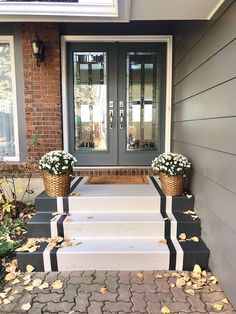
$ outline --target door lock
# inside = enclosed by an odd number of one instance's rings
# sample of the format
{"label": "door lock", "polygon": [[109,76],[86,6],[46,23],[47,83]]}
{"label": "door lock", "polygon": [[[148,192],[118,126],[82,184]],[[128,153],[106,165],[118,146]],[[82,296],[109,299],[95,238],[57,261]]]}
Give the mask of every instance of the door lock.
{"label": "door lock", "polygon": [[111,131],[113,128],[113,119],[114,113],[113,109],[110,109],[109,112],[109,124]]}

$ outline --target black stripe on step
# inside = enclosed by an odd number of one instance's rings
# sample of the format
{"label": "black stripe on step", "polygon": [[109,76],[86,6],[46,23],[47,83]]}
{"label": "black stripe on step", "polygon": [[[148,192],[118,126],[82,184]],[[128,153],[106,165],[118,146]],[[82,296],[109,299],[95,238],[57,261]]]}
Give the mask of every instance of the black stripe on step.
{"label": "black stripe on step", "polygon": [[[176,268],[176,250],[171,239],[171,223],[169,219],[168,219],[166,220],[165,221],[165,239],[167,240],[167,244],[169,249],[170,254],[169,265],[169,270],[175,270]],[[168,216],[166,212],[166,197],[164,193],[162,191],[159,185],[152,175],[150,178],[152,182],[159,194],[161,198],[161,213],[163,217],[164,218],[168,218]]]}
{"label": "black stripe on step", "polygon": [[69,204],[68,197],[63,197],[63,211],[64,213],[68,213],[69,211]]}
{"label": "black stripe on step", "polygon": [[71,190],[72,193],[75,189],[83,179],[84,178],[82,175],[81,177],[77,177],[79,178],[72,184],[74,185],[72,185],[70,190]]}

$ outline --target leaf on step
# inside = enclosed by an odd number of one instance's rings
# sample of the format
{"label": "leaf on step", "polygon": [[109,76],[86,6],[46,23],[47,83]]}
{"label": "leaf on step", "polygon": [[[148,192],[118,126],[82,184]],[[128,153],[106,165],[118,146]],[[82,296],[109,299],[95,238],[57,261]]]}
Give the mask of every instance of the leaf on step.
{"label": "leaf on step", "polygon": [[165,278],[169,278],[170,276],[170,274],[166,272],[166,273],[163,274],[164,279]]}
{"label": "leaf on step", "polygon": [[66,219],[65,222],[67,223],[74,222],[74,220],[69,218],[70,219]]}
{"label": "leaf on step", "polygon": [[169,217],[166,217],[162,220],[166,221],[169,220]]}
{"label": "leaf on step", "polygon": [[186,234],[185,233],[181,233],[179,236],[179,239],[183,241],[184,240],[186,240]]}
{"label": "leaf on step", "polygon": [[221,302],[225,304],[229,304],[229,302],[227,298],[225,298],[220,301]]}
{"label": "leaf on step", "polygon": [[72,192],[68,195],[71,196],[80,196],[80,193],[76,192]]}
{"label": "leaf on step", "polygon": [[61,280],[57,280],[52,284],[51,288],[52,286],[52,289],[57,290],[62,288],[63,286],[63,284]]}
{"label": "leaf on step", "polygon": [[2,299],[6,298],[7,294],[8,293],[0,293],[0,298]]}
{"label": "leaf on step", "polygon": [[72,246],[73,245],[71,241],[67,241],[63,242],[63,243],[65,247]]}
{"label": "leaf on step", "polygon": [[195,263],[194,268],[192,272],[192,278],[197,279],[197,280],[201,279],[201,272],[202,272],[201,268],[197,263],[196,265]]}
{"label": "leaf on step", "polygon": [[163,275],[159,274],[157,274],[156,273],[155,278],[160,279],[164,278],[163,277]]}
{"label": "leaf on step", "polygon": [[172,277],[180,278],[181,276],[181,274],[177,272],[173,272],[172,275]]}
{"label": "leaf on step", "polygon": [[25,303],[27,304],[23,304],[21,307],[22,310],[27,311],[31,308],[31,304],[29,303]]}
{"label": "leaf on step", "polygon": [[70,216],[70,213],[64,213],[66,212],[61,213],[57,212],[53,212],[52,215],[53,216],[58,216],[56,215],[65,216]]}
{"label": "leaf on step", "polygon": [[199,217],[196,215],[191,215],[191,219],[192,217],[194,221],[195,220]]}
{"label": "leaf on step", "polygon": [[5,277],[6,282],[7,281],[11,281],[13,280],[17,277],[17,273],[13,272],[12,273],[8,273]]}
{"label": "leaf on step", "polygon": [[12,281],[12,285],[16,285],[16,284],[20,283],[20,280],[17,278]]}
{"label": "leaf on step", "polygon": [[26,266],[26,271],[30,273],[31,271],[32,273],[35,268],[31,265],[30,264]]}
{"label": "leaf on step", "polygon": [[181,288],[179,287],[185,286],[186,283],[184,279],[182,278],[177,278],[176,281],[176,287]]}
{"label": "leaf on step", "polygon": [[10,300],[7,298],[6,297],[3,301],[3,305],[4,303],[5,305],[10,303]]}
{"label": "leaf on step", "polygon": [[216,277],[215,276],[211,276],[209,279],[210,284],[212,285],[217,283],[218,281]]}
{"label": "leaf on step", "polygon": [[39,289],[43,290],[44,289],[49,288],[49,284],[45,282],[46,283],[41,284],[39,287]]}
{"label": "leaf on step", "polygon": [[83,242],[78,242],[73,245],[77,246],[83,244],[81,243]]}
{"label": "leaf on step", "polygon": [[63,241],[65,239],[63,237],[59,236],[57,236],[57,237],[49,239],[49,243],[59,243]]}
{"label": "leaf on step", "polygon": [[142,278],[144,276],[143,273],[138,272],[136,275],[137,277]]}
{"label": "leaf on step", "polygon": [[31,279],[31,275],[27,275],[23,277],[23,280],[27,280]]}
{"label": "leaf on step", "polygon": [[212,306],[213,307],[215,311],[221,311],[223,307],[223,306],[224,305],[220,304],[217,303]]}
{"label": "leaf on step", "polygon": [[192,195],[188,194],[186,194],[186,197],[189,199],[193,198],[192,197]]}
{"label": "leaf on step", "polygon": [[34,287],[38,287],[42,284],[42,280],[38,278],[36,279],[34,279],[32,283]]}
{"label": "leaf on step", "polygon": [[4,293],[7,293],[11,291],[12,289],[13,288],[9,287],[5,289],[4,288]]}
{"label": "leaf on step", "polygon": [[171,312],[169,308],[166,306],[162,306],[161,309],[161,313],[165,314],[169,314]]}
{"label": "leaf on step", "polygon": [[106,287],[101,287],[100,291],[103,295],[104,294],[108,292],[108,288]]}
{"label": "leaf on step", "polygon": [[199,238],[195,236],[194,236],[190,238],[190,240],[195,242],[199,242]]}
{"label": "leaf on step", "polygon": [[195,291],[192,289],[186,289],[185,292],[190,295],[193,296],[195,295]]}
{"label": "leaf on step", "polygon": [[173,283],[171,283],[169,284],[171,288],[175,287],[175,284]]}
{"label": "leaf on step", "polygon": [[160,244],[167,244],[167,240],[166,239],[162,239],[158,241]]}
{"label": "leaf on step", "polygon": [[28,285],[30,286],[26,286],[25,289],[27,291],[31,291],[35,288],[34,287],[33,285]]}
{"label": "leaf on step", "polygon": [[195,215],[195,212],[191,210],[186,210],[188,211],[183,212],[183,214],[190,215]]}

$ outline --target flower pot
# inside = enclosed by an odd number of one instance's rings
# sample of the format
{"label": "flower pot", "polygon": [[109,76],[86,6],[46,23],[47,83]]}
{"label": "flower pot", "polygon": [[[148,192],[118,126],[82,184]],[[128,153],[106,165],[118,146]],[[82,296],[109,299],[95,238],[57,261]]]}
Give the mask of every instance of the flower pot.
{"label": "flower pot", "polygon": [[184,177],[181,175],[168,176],[168,175],[161,173],[160,174],[159,172],[162,189],[162,190],[165,195],[172,196],[182,195],[184,191],[184,183],[185,177]]}
{"label": "flower pot", "polygon": [[69,174],[67,173],[66,173],[59,175],[54,175],[44,170],[43,177],[45,188],[45,192],[50,196],[64,196],[69,195],[70,191],[70,183],[71,179]]}

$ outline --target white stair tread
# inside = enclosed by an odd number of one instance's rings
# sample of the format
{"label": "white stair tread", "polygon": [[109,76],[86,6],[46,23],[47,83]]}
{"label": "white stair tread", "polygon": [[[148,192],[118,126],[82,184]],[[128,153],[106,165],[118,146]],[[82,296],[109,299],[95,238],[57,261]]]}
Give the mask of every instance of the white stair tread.
{"label": "white stair tread", "polygon": [[63,222],[63,224],[84,223],[115,223],[120,222],[124,223],[137,222],[135,223],[163,222],[163,218],[161,214],[156,211],[157,212],[151,211],[146,211],[138,212],[134,211],[126,212],[99,212],[83,211],[85,212],[73,213],[73,212],[68,216],[67,216]]}
{"label": "white stair tread", "polygon": [[[58,249],[58,253],[89,253],[93,254],[112,253],[146,253],[146,252],[153,253],[169,253],[169,250],[167,244],[160,243],[161,238],[141,239],[143,238],[110,239],[102,239],[97,238],[93,239],[89,238],[75,238],[70,240],[73,245],[64,247],[62,242],[63,247]],[[75,244],[81,243],[82,244],[77,245]]]}

